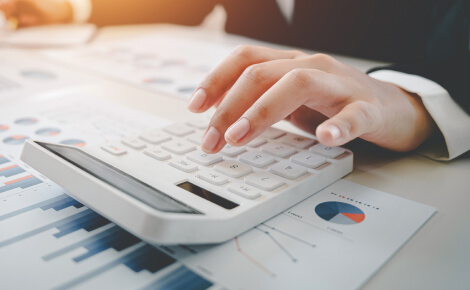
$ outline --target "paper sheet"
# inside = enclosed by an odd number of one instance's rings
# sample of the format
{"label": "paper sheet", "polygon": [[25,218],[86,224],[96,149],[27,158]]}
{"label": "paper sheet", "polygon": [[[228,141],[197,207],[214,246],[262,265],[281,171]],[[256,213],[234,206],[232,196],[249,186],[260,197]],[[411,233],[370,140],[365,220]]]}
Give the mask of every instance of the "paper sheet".
{"label": "paper sheet", "polygon": [[27,137],[82,146],[134,134],[154,126],[168,124],[164,120],[82,95],[67,95],[46,100],[21,102],[0,108],[0,270],[3,289],[118,289],[153,289],[160,288],[171,289],[358,289],[436,212],[433,208],[346,181],[339,181],[288,210],[230,241],[219,245],[193,246],[187,245],[152,247],[113,224],[67,196],[62,189],[17,159],[23,142]]}

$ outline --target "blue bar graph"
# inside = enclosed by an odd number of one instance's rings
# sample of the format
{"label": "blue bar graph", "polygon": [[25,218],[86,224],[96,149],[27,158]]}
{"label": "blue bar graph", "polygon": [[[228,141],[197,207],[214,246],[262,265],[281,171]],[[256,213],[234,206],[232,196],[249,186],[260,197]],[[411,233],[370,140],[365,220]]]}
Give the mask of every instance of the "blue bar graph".
{"label": "blue bar graph", "polygon": [[0,221],[8,219],[25,213],[36,209],[40,208],[44,211],[50,209],[54,209],[55,211],[59,211],[71,206],[78,208],[76,209],[83,207],[83,205],[65,194],[63,194],[56,197],[31,205],[9,213],[0,216]]}
{"label": "blue bar graph", "polygon": [[31,187],[38,184],[42,183],[42,181],[32,175],[29,176],[8,182],[3,186],[0,186],[0,193],[6,192],[15,189],[19,188],[24,189]]}
{"label": "blue bar graph", "polygon": [[[151,245],[147,244],[117,259],[72,280],[56,288],[57,289],[69,289],[100,275],[114,268],[119,265],[124,265],[136,273],[145,270],[153,273],[157,272],[176,262],[173,258],[165,254]],[[183,266],[181,266],[147,286],[146,289],[166,289],[170,290],[175,289],[206,289],[214,284]]]}
{"label": "blue bar graph", "polygon": [[5,156],[1,155],[0,156],[0,165],[4,164],[9,162],[9,158],[8,160]]}
{"label": "blue bar graph", "polygon": [[25,171],[24,169],[15,164],[8,167],[2,168],[0,168],[0,176],[9,177],[22,173],[26,172]]}
{"label": "blue bar graph", "polygon": [[96,213],[89,209],[87,209],[80,212],[59,221],[51,223],[20,235],[0,242],[0,248],[7,246],[11,244],[16,243],[51,229],[56,228],[61,232],[53,235],[59,238],[65,236],[80,229],[84,229],[88,231],[98,228],[109,223],[109,221],[104,218],[100,216]]}
{"label": "blue bar graph", "polygon": [[203,290],[210,287],[214,284],[184,266],[180,266],[165,276],[142,288],[142,290],[167,289],[169,290],[174,289],[182,289]]}

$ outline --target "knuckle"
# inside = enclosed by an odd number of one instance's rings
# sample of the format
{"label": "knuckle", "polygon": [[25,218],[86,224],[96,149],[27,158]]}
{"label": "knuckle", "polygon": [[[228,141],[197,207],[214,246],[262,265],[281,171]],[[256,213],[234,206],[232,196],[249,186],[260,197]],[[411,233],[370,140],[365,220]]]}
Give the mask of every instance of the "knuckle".
{"label": "knuckle", "polygon": [[337,61],[332,56],[322,53],[318,53],[311,56],[310,55],[310,60],[314,63],[322,67],[327,68],[331,67],[335,65]]}
{"label": "knuckle", "polygon": [[231,118],[230,111],[226,106],[220,105],[214,113],[210,123],[210,126],[219,127],[219,125],[224,124],[231,124]]}
{"label": "knuckle", "polygon": [[239,59],[251,59],[253,55],[253,51],[254,49],[252,46],[248,45],[239,45],[232,50],[231,54],[234,58]]}
{"label": "knuckle", "polygon": [[270,115],[270,111],[269,107],[265,104],[260,102],[255,102],[250,109],[259,120],[266,120],[269,115]]}
{"label": "knuckle", "polygon": [[298,87],[298,88],[303,89],[307,88],[314,82],[313,78],[314,78],[312,73],[305,69],[294,69],[287,74],[288,79]]}
{"label": "knuckle", "polygon": [[262,82],[266,80],[267,76],[267,71],[264,65],[258,64],[254,64],[256,65],[252,65],[245,69],[245,70],[242,74],[244,78],[248,79],[256,83]]}

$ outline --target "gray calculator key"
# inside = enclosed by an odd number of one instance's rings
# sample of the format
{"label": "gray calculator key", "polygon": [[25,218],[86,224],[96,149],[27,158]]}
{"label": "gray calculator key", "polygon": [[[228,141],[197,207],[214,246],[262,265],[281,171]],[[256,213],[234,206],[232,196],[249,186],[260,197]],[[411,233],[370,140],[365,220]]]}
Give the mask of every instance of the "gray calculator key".
{"label": "gray calculator key", "polygon": [[260,135],[262,136],[269,139],[276,139],[280,137],[285,135],[287,133],[283,131],[275,128],[271,128],[271,127],[267,129]]}
{"label": "gray calculator key", "polygon": [[292,134],[288,134],[278,139],[278,141],[286,144],[300,149],[304,149],[316,143],[316,141],[299,135]]}
{"label": "gray calculator key", "polygon": [[176,136],[181,137],[185,136],[194,132],[195,132],[195,130],[187,125],[186,124],[182,124],[179,123],[175,124],[165,127],[164,130],[169,133]]}
{"label": "gray calculator key", "polygon": [[254,139],[247,144],[247,146],[251,148],[255,148],[260,146],[266,143],[268,141],[264,138],[262,137],[258,137]]}
{"label": "gray calculator key", "polygon": [[310,148],[310,151],[324,156],[328,158],[335,158],[344,153],[345,151],[346,150],[340,147],[331,147],[325,146],[322,144],[318,144]]}
{"label": "gray calculator key", "polygon": [[175,158],[171,160],[170,160],[168,164],[171,166],[188,173],[195,171],[198,169],[198,166],[195,164],[185,159],[179,158]]}
{"label": "gray calculator key", "polygon": [[223,160],[223,156],[222,155],[217,153],[215,154],[209,154],[204,152],[200,150],[196,150],[186,155],[186,158],[201,165],[207,166],[219,162]]}
{"label": "gray calculator key", "polygon": [[252,172],[253,171],[252,167],[240,162],[233,160],[226,160],[214,166],[214,170],[230,177],[234,178],[238,178],[246,175]]}
{"label": "gray calculator key", "polygon": [[269,170],[269,172],[273,173],[282,177],[293,180],[298,178],[306,174],[308,170],[304,167],[293,163],[288,161],[283,161],[272,166]]}
{"label": "gray calculator key", "polygon": [[248,199],[255,199],[262,195],[261,194],[259,190],[253,187],[246,184],[240,183],[232,183],[226,187],[228,191]]}
{"label": "gray calculator key", "polygon": [[149,143],[154,144],[158,144],[171,140],[171,136],[168,134],[160,131],[158,130],[154,130],[156,131],[152,131],[144,133],[139,136],[139,138]]}
{"label": "gray calculator key", "polygon": [[105,145],[101,146],[101,149],[113,155],[115,155],[117,156],[126,154],[127,152],[124,148],[116,145],[110,144]]}
{"label": "gray calculator key", "polygon": [[152,149],[147,149],[143,152],[144,154],[153,158],[157,160],[162,161],[169,159],[171,156],[171,154],[165,151],[158,148],[150,148]]}
{"label": "gray calculator key", "polygon": [[187,136],[186,139],[187,140],[197,145],[199,145],[201,144],[204,133],[202,131],[198,131],[194,133]]}
{"label": "gray calculator key", "polygon": [[208,125],[209,127],[210,119],[206,118],[197,118],[199,119],[194,119],[186,122],[186,124],[192,127],[203,130],[207,129]]}
{"label": "gray calculator key", "polygon": [[316,168],[322,165],[327,162],[326,158],[324,157],[311,152],[305,151],[303,151],[291,157],[290,160],[295,163],[309,168]]}
{"label": "gray calculator key", "polygon": [[232,157],[236,156],[246,151],[247,150],[243,147],[239,147],[233,146],[229,144],[226,144],[220,152],[221,153],[227,156]]}
{"label": "gray calculator key", "polygon": [[239,160],[252,166],[257,167],[259,168],[264,167],[274,162],[275,158],[274,157],[270,155],[257,150],[255,151],[250,151],[243,154],[239,156]]}
{"label": "gray calculator key", "polygon": [[295,153],[297,151],[294,147],[280,143],[276,142],[271,142],[267,144],[266,144],[261,147],[261,151],[273,155],[277,157],[283,158],[291,155]]}
{"label": "gray calculator key", "polygon": [[202,171],[197,173],[196,176],[201,179],[215,185],[222,185],[228,182],[228,180],[226,177],[219,173],[212,170],[204,170]]}
{"label": "gray calculator key", "polygon": [[264,172],[257,172],[255,173],[250,175],[246,177],[245,177],[244,181],[248,184],[263,190],[270,191],[271,191],[285,184],[283,180],[276,176],[272,174]]}
{"label": "gray calculator key", "polygon": [[122,143],[127,146],[134,149],[138,150],[146,148],[147,145],[144,142],[137,138],[129,138],[122,140]]}
{"label": "gray calculator key", "polygon": [[178,155],[184,154],[195,150],[196,146],[193,144],[186,141],[179,140],[175,140],[162,144],[162,149],[164,149]]}

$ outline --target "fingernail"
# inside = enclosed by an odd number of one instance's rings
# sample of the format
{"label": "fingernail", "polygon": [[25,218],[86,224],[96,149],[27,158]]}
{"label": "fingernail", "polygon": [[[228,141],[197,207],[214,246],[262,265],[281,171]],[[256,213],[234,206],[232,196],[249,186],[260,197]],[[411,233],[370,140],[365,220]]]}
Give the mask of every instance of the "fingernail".
{"label": "fingernail", "polygon": [[227,138],[233,141],[238,141],[240,140],[249,132],[250,128],[250,124],[247,118],[241,118],[227,130],[226,134]]}
{"label": "fingernail", "polygon": [[341,132],[338,127],[337,127],[333,125],[328,125],[326,129],[327,129],[331,136],[333,140],[336,140],[340,138],[341,136]]}
{"label": "fingernail", "polygon": [[206,92],[203,88],[199,88],[192,96],[189,101],[187,107],[188,109],[192,111],[196,111],[200,109],[203,105],[205,101],[207,96]]}
{"label": "fingernail", "polygon": [[202,141],[201,147],[207,151],[212,151],[217,145],[219,143],[220,135],[219,131],[214,127],[213,126],[209,128]]}

